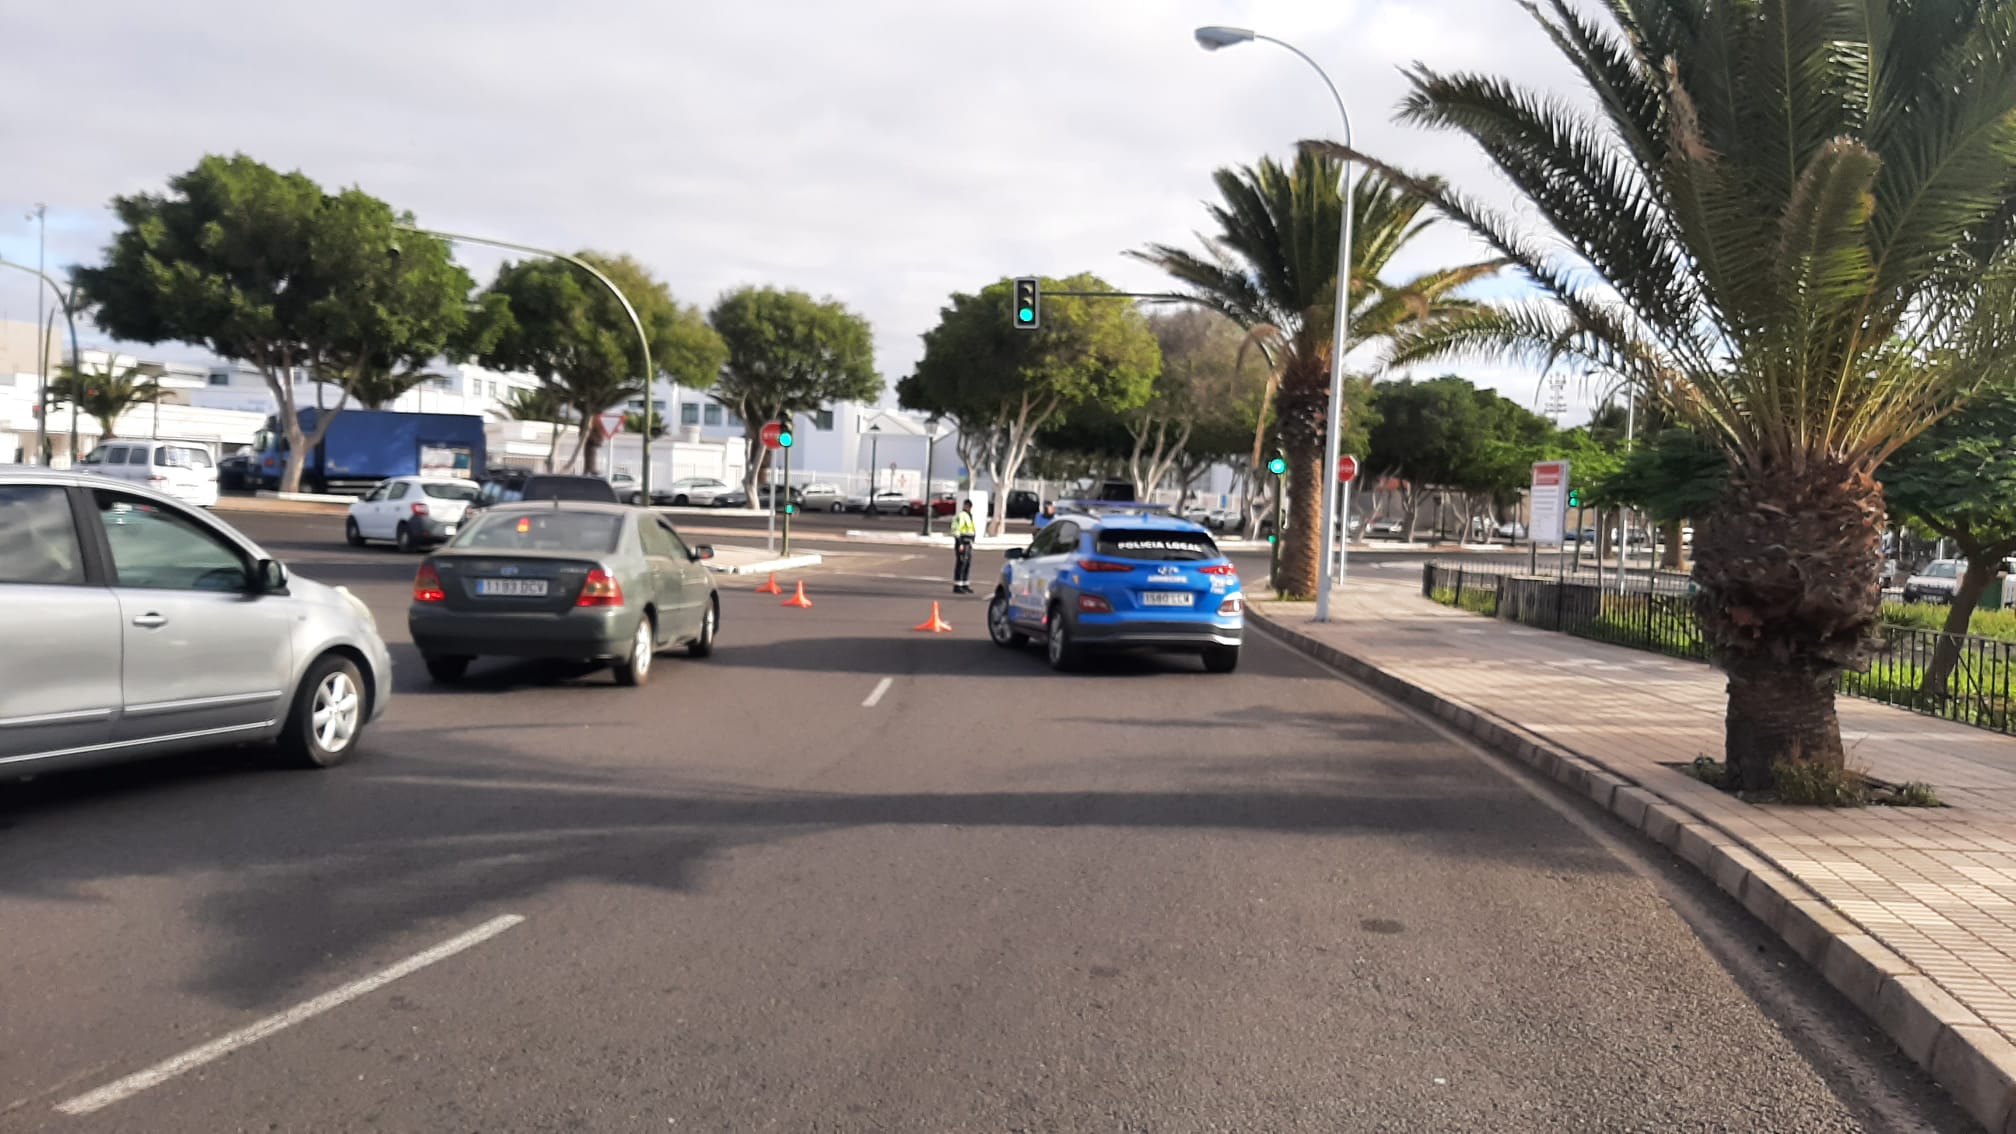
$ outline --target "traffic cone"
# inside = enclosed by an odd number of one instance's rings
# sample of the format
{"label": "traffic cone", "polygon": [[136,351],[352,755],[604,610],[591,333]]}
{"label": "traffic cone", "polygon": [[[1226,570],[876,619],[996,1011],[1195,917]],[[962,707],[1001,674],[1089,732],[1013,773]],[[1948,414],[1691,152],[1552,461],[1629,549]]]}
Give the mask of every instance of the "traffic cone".
{"label": "traffic cone", "polygon": [[783,594],[782,590],[777,581],[774,571],[769,574],[768,582],[755,589],[756,593],[771,594]]}
{"label": "traffic cone", "polygon": [[940,604],[934,600],[930,618],[925,622],[913,627],[914,631],[922,632],[941,633],[950,632],[953,628],[941,618]]}
{"label": "traffic cone", "polygon": [[791,598],[785,599],[781,605],[791,607],[810,608],[813,604],[805,595],[802,579],[797,585],[796,594]]}

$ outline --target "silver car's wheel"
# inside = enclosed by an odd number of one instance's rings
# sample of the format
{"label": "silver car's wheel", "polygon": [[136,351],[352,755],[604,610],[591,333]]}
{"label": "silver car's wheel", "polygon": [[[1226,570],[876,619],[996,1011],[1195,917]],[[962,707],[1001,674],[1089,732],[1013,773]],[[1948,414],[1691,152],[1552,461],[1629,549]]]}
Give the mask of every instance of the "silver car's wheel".
{"label": "silver car's wheel", "polygon": [[346,747],[355,733],[361,717],[362,699],[360,691],[348,671],[338,670],[326,676],[317,686],[311,714],[317,743],[327,750],[336,750]]}
{"label": "silver car's wheel", "polygon": [[614,676],[619,685],[630,687],[640,686],[648,680],[655,652],[655,629],[650,617],[646,615],[639,620],[628,657],[614,665]]}
{"label": "silver car's wheel", "polygon": [[318,660],[305,674],[279,738],[280,753],[288,763],[306,767],[325,767],[340,763],[352,753],[360,741],[367,716],[367,697],[361,672],[354,661],[333,653]]}

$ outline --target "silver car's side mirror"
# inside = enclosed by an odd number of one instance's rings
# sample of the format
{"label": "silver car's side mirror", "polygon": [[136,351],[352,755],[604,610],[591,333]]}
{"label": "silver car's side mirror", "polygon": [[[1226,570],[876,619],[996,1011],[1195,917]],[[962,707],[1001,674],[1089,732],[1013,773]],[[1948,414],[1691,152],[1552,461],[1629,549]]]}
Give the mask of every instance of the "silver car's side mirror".
{"label": "silver car's side mirror", "polygon": [[280,591],[285,589],[288,579],[287,572],[282,564],[273,559],[260,559],[253,570],[256,589],[263,593]]}

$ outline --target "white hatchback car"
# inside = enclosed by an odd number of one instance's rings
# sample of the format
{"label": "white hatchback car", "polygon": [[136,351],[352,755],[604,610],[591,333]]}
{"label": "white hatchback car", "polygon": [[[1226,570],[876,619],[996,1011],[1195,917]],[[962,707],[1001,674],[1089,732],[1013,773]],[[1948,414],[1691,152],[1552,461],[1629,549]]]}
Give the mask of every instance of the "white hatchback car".
{"label": "white hatchback car", "polygon": [[462,479],[418,476],[388,478],[349,506],[345,527],[346,541],[357,547],[369,540],[391,540],[403,551],[414,552],[446,541],[456,535],[470,505],[480,497],[481,488],[476,482]]}
{"label": "white hatchback car", "polygon": [[101,475],[140,484],[199,507],[214,507],[219,500],[219,478],[216,462],[209,450],[198,444],[174,441],[113,439],[103,442],[78,463],[79,468]]}

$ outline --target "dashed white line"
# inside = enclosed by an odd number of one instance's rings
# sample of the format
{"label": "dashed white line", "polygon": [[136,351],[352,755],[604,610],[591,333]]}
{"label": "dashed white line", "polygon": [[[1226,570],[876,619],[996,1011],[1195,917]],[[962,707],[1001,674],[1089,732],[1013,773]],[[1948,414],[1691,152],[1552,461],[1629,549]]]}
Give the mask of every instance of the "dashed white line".
{"label": "dashed white line", "polygon": [[163,1061],[158,1064],[57,1105],[55,1110],[74,1117],[95,1112],[341,1005],[490,939],[525,920],[522,915],[508,914],[496,918],[364,978],[345,985]]}
{"label": "dashed white line", "polygon": [[875,707],[893,684],[893,677],[883,677],[868,696],[862,703],[862,707],[869,708]]}

